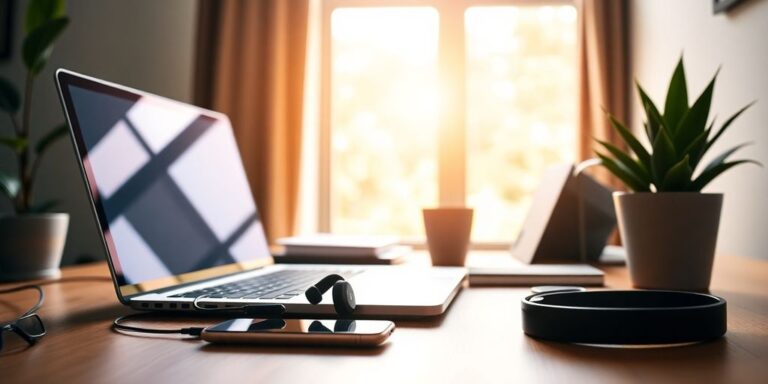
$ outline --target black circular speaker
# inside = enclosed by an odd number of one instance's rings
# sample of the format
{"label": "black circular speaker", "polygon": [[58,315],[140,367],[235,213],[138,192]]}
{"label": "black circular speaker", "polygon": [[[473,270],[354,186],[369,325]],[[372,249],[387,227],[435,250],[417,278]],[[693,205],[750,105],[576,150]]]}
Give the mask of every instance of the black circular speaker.
{"label": "black circular speaker", "polygon": [[727,328],[726,300],[713,295],[690,292],[649,290],[623,291],[553,292],[530,295],[522,300],[523,331],[529,336],[540,339],[563,342],[598,344],[666,344],[702,341],[720,337],[725,334]]}

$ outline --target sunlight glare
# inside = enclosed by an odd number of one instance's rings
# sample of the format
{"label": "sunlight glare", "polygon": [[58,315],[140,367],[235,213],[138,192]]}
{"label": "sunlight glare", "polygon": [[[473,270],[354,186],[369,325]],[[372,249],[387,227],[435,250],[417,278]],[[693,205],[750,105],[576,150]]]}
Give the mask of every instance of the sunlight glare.
{"label": "sunlight glare", "polygon": [[471,7],[465,12],[467,91],[467,202],[475,211],[473,241],[496,241],[514,238],[527,212],[531,196],[538,184],[540,176],[546,168],[556,163],[573,161],[575,157],[576,80],[576,9],[569,5],[556,6],[511,6]]}
{"label": "sunlight glare", "polygon": [[338,8],[331,14],[331,135],[332,139],[331,168],[331,226],[333,232],[345,234],[393,234],[405,236],[417,236],[423,233],[419,210],[422,206],[433,205],[437,198],[436,161],[437,155],[436,142],[440,100],[437,86],[438,12],[429,7]]}

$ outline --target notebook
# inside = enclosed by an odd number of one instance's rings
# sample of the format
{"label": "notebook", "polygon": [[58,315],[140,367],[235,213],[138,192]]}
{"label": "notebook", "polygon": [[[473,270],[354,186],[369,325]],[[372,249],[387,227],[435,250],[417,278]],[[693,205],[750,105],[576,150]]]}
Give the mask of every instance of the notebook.
{"label": "notebook", "polygon": [[581,264],[568,265],[560,264],[541,264],[537,265],[527,265],[493,268],[469,268],[469,282],[471,286],[521,286],[544,285],[567,285],[600,286],[604,285],[604,274],[601,270],[589,265]]}

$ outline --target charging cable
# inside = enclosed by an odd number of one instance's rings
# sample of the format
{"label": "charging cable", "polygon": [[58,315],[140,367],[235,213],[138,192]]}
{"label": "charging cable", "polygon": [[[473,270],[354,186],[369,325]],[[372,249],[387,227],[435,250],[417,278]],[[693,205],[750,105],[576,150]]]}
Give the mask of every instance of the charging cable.
{"label": "charging cable", "polygon": [[[127,332],[151,334],[174,334],[189,335],[196,338],[200,336],[204,328],[200,327],[193,327],[170,329],[159,329],[130,326],[123,324],[126,321],[151,315],[151,313],[135,313],[116,318],[113,322],[112,329],[120,333]],[[248,317],[272,317],[282,315],[286,310],[284,305],[280,304],[247,305],[239,307],[219,308],[206,308],[199,305],[198,300],[205,298],[205,294],[196,297],[193,302],[193,308],[200,311],[213,312],[231,312],[240,310]]]}
{"label": "charging cable", "polygon": [[124,332],[130,332],[152,334],[176,334],[189,335],[197,338],[202,332],[204,328],[202,327],[192,327],[172,329],[161,329],[145,328],[125,325],[123,322],[131,319],[142,317],[149,314],[145,313],[135,313],[132,314],[121,316],[115,319],[112,325],[113,330],[121,333]]}

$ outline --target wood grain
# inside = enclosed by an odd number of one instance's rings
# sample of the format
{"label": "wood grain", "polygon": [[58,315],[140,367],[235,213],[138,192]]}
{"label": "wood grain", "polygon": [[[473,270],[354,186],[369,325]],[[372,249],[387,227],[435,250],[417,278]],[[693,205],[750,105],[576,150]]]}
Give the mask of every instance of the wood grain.
{"label": "wood grain", "polygon": [[[524,335],[521,330],[520,299],[530,291],[523,288],[465,288],[445,315],[423,321],[398,321],[396,332],[385,346],[377,349],[237,347],[222,347],[176,337],[144,337],[120,335],[109,330],[112,318],[130,312],[118,304],[111,284],[103,282],[71,283],[46,287],[47,302],[41,313],[48,328],[48,335],[35,347],[19,349],[20,344],[9,345],[0,356],[0,383],[60,382],[65,383],[148,383],[163,382],[198,383],[208,382],[231,383],[309,383],[390,382],[401,383],[571,382],[609,383],[622,382],[725,382],[729,383],[764,382],[768,374],[768,262],[735,257],[718,257],[711,291],[728,299],[728,334],[717,341],[671,348],[602,348],[537,341]],[[20,294],[0,296],[0,318],[7,319],[34,301],[33,294]],[[606,283],[611,288],[630,287],[625,267],[606,267]],[[64,276],[107,276],[106,264],[66,268]],[[215,323],[216,319],[158,318],[156,324],[168,326]]]}

